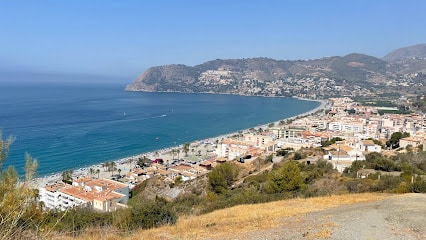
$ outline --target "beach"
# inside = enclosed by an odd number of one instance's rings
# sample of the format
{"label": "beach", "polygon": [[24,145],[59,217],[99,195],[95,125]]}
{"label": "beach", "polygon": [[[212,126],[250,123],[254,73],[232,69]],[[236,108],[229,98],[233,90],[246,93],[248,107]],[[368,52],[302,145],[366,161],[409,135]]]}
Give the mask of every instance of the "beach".
{"label": "beach", "polygon": [[[186,154],[182,150],[184,145],[183,144],[153,151],[141,153],[136,155],[125,157],[114,161],[117,169],[114,172],[108,171],[103,167],[101,163],[80,168],[74,169],[72,175],[73,179],[84,177],[88,177],[111,178],[113,174],[118,174],[118,169],[120,169],[120,174],[123,175],[132,170],[135,166],[139,158],[145,157],[152,160],[157,159],[162,159],[166,163],[170,163],[174,160],[173,157],[177,157],[179,154],[179,159],[193,157],[198,158],[194,155],[206,156],[211,155],[215,148],[215,143],[219,142],[223,139],[239,134],[241,132],[245,133],[249,131],[249,129],[241,129],[243,130],[224,134],[206,139],[194,141],[190,143],[190,150],[188,153],[189,157],[182,157]],[[62,173],[54,173],[49,175],[36,178],[31,181],[30,184],[33,188],[39,188],[59,182],[62,180]],[[283,121],[304,117],[325,109],[329,106],[329,100],[315,100],[303,99],[310,101],[316,101],[321,102],[319,106],[307,112],[298,115],[272,122],[276,126]],[[266,130],[271,123],[270,123],[258,126],[253,126],[254,129],[262,128]],[[172,153],[172,149],[180,149],[180,154]],[[92,169],[94,173],[90,174],[90,169]],[[95,172],[99,169],[99,174]]]}

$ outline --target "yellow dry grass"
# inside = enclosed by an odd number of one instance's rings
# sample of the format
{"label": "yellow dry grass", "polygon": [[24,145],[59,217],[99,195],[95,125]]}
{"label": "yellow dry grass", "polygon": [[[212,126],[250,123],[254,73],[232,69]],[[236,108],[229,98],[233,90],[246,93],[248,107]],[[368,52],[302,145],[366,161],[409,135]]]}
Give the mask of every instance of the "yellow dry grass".
{"label": "yellow dry grass", "polygon": [[[216,238],[231,238],[252,231],[270,229],[277,227],[282,223],[283,218],[299,216],[303,217],[306,213],[318,211],[349,204],[378,201],[390,196],[389,194],[366,193],[364,194],[350,194],[311,198],[305,199],[292,199],[261,204],[243,205],[215,211],[211,213],[199,216],[194,216],[180,217],[178,221],[175,225],[162,227],[148,230],[142,230],[126,237],[121,236],[120,239],[191,239]],[[311,237],[327,239],[331,234],[331,228],[336,227],[335,223],[328,222],[318,227]],[[82,235],[82,239],[117,239],[112,236],[92,236]]]}

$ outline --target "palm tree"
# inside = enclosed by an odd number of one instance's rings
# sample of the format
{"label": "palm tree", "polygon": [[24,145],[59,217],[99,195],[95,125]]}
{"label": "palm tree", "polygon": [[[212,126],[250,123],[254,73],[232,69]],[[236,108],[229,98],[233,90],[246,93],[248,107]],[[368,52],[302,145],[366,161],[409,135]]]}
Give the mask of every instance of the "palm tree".
{"label": "palm tree", "polygon": [[121,178],[121,171],[123,170],[119,169],[118,168],[118,173],[120,176]]}
{"label": "palm tree", "polygon": [[179,155],[180,151],[179,149],[176,150],[177,154],[177,158],[179,159]]}
{"label": "palm tree", "polygon": [[134,159],[133,158],[132,156],[129,160],[130,167],[129,170],[129,172],[131,168],[132,170],[132,164]]}
{"label": "palm tree", "polygon": [[208,144],[204,144],[205,152],[206,156],[207,154],[207,152]]}
{"label": "palm tree", "polygon": [[191,149],[192,155],[194,155],[195,149],[193,148]]}
{"label": "palm tree", "polygon": [[92,168],[89,168],[89,173],[91,177],[95,172],[96,171]]}
{"label": "palm tree", "polygon": [[104,171],[108,171],[107,170],[109,167],[109,162],[105,162],[107,163],[103,163],[101,164],[104,169]]}
{"label": "palm tree", "polygon": [[188,153],[190,145],[189,143],[185,143],[183,147],[183,152],[185,153],[185,157],[189,156],[188,155]]}
{"label": "palm tree", "polygon": [[96,169],[96,172],[98,176],[98,180],[99,179],[100,169]]}
{"label": "palm tree", "polygon": [[112,172],[112,177],[114,175],[114,171],[116,168],[116,164],[113,160],[111,163],[110,161],[110,164]]}
{"label": "palm tree", "polygon": [[171,151],[172,155],[172,159],[174,159],[174,154],[176,153],[176,149],[172,149]]}

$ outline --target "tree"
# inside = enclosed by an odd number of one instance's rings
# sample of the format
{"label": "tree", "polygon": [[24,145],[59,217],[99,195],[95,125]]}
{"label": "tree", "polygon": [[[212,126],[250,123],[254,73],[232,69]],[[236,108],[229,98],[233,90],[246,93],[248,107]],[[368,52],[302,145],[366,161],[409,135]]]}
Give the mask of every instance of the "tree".
{"label": "tree", "polygon": [[89,168],[89,172],[90,176],[94,176],[92,175],[96,172],[95,171],[93,168]]}
{"label": "tree", "polygon": [[62,175],[62,182],[70,184],[72,184],[73,177],[72,179],[73,170],[67,170],[63,172]]}
{"label": "tree", "polygon": [[35,200],[38,196],[38,192],[31,189],[28,185],[34,176],[38,165],[36,160],[33,160],[29,154],[25,154],[25,159],[26,163],[25,168],[25,180],[23,183],[19,183],[18,175],[15,169],[10,165],[4,172],[1,168],[9,152],[9,148],[13,141],[13,137],[3,139],[0,131],[0,239],[17,239],[24,238],[22,233],[28,230],[36,228],[41,221],[42,213],[40,206]]}
{"label": "tree", "polygon": [[123,170],[119,169],[118,168],[118,173],[120,176],[121,178],[121,171]]}
{"label": "tree", "polygon": [[402,138],[409,137],[410,135],[409,133],[405,132],[396,132],[392,133],[391,137],[386,143],[387,146],[393,149],[398,148],[399,146],[399,140]]}
{"label": "tree", "polygon": [[116,171],[116,162],[112,161],[110,163],[110,168],[112,172],[112,176],[111,174],[112,177],[114,174],[115,169]]}
{"label": "tree", "polygon": [[295,160],[299,160],[303,158],[303,155],[299,152],[295,152],[293,159]]}
{"label": "tree", "polygon": [[216,193],[225,193],[237,178],[239,171],[238,167],[234,164],[229,162],[226,162],[215,167],[208,175],[208,180],[211,190]]}
{"label": "tree", "polygon": [[25,164],[25,181],[29,182],[34,176],[36,172],[37,167],[38,169],[38,164],[37,160],[32,158],[27,152],[25,155],[26,166]]}
{"label": "tree", "polygon": [[132,164],[134,160],[132,156],[129,160],[129,166],[130,164],[129,171],[131,171],[132,167],[133,169]]}
{"label": "tree", "polygon": [[331,139],[326,141],[321,142],[322,147],[326,147],[336,143],[337,141],[341,141],[345,140],[339,137],[335,137]]}
{"label": "tree", "polygon": [[304,188],[305,186],[304,182],[304,178],[301,173],[301,170],[296,161],[291,161],[286,163],[279,168],[272,171],[270,175],[268,180],[267,180],[265,188],[268,193],[281,193],[300,190]]}
{"label": "tree", "polygon": [[3,139],[2,136],[2,132],[0,129],[0,169],[1,171],[2,167],[4,161],[7,157],[9,153],[9,150],[10,146],[13,142],[15,138],[11,136],[10,135],[7,139]]}
{"label": "tree", "polygon": [[100,171],[100,169],[96,169],[96,172],[98,176],[98,180],[99,179]]}
{"label": "tree", "polygon": [[182,183],[183,182],[182,177],[181,175],[180,175],[176,177],[174,182],[176,186],[177,185],[178,185]]}
{"label": "tree", "polygon": [[174,158],[174,156],[176,152],[176,149],[172,149],[171,151],[172,157],[173,160]]}
{"label": "tree", "polygon": [[145,156],[142,156],[144,157],[138,159],[137,165],[139,165],[141,167],[149,166],[151,164],[151,160],[149,159]]}
{"label": "tree", "polygon": [[107,171],[108,165],[108,163],[102,163],[101,166],[102,164],[102,168],[104,168],[104,171]]}
{"label": "tree", "polygon": [[183,152],[185,153],[185,157],[189,156],[188,155],[189,149],[190,144],[189,143],[185,143],[183,146]]}

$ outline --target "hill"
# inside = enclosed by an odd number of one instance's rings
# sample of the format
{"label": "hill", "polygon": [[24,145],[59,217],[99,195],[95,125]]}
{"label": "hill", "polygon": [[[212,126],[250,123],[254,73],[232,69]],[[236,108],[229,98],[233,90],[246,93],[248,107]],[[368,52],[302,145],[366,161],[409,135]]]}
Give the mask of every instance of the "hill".
{"label": "hill", "polygon": [[384,56],[383,59],[386,61],[393,62],[405,59],[412,58],[426,58],[426,44],[418,44],[416,45],[410,46],[397,49]]}
{"label": "hill", "polygon": [[296,96],[314,98],[325,98],[333,96],[374,96],[378,94],[394,92],[401,94],[415,90],[421,91],[425,90],[426,82],[426,58],[412,58],[402,61],[395,61],[403,57],[414,56],[426,56],[426,44],[396,50],[383,59],[358,53],[353,53],[342,57],[336,56],[310,60],[277,60],[269,58],[231,59],[217,59],[194,66],[189,66],[178,64],[152,67],[139,76],[134,82],[125,88],[129,91],[169,92],[198,92],[223,93],[245,95],[272,96]]}
{"label": "hill", "polygon": [[[426,194],[416,194],[393,195],[373,193],[340,195],[302,199],[294,199],[254,205],[243,205],[216,211],[205,215],[181,217],[175,225],[140,231],[125,237],[119,237],[111,233],[102,233],[102,239],[329,239],[424,239],[426,235],[426,227],[423,223],[426,219],[424,213],[426,209]],[[84,239],[97,239],[96,235],[88,233],[80,238]]]}

